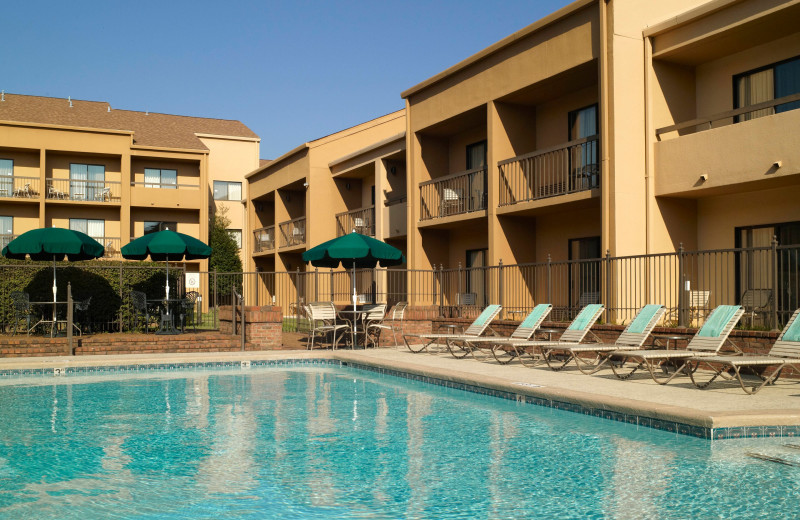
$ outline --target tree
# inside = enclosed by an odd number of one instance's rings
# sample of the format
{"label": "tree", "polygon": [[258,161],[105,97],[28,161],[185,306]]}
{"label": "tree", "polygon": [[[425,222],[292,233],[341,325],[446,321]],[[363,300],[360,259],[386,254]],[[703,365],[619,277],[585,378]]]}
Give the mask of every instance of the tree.
{"label": "tree", "polygon": [[209,259],[209,270],[214,270],[225,273],[241,273],[243,269],[237,244],[227,230],[230,222],[226,215],[227,208],[222,208],[212,216],[209,227],[209,244],[212,249],[212,253]]}

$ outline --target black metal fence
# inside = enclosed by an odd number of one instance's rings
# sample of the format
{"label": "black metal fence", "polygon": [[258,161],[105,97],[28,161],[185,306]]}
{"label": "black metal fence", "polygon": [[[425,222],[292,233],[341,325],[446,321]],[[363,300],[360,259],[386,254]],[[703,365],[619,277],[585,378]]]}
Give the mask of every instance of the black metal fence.
{"label": "black metal fence", "polygon": [[[443,317],[470,315],[491,302],[503,305],[502,318],[520,320],[537,303],[547,302],[553,305],[552,320],[569,321],[585,304],[602,303],[607,307],[603,322],[626,324],[643,304],[660,303],[668,308],[663,324],[690,326],[700,324],[714,307],[723,304],[742,304],[746,312],[741,324],[747,328],[774,329],[782,327],[800,303],[800,246],[779,246],[774,242],[770,247],[693,251],[620,257],[532,263],[469,268],[437,268],[425,270],[381,268],[355,270],[355,296],[360,303],[408,301],[411,306],[432,306]],[[184,318],[201,328],[216,329],[219,325],[219,307],[231,304],[233,291],[243,294],[245,305],[276,305],[283,308],[285,331],[303,330],[307,325],[302,307],[311,301],[332,301],[338,305],[351,304],[353,297],[353,270],[313,269],[306,271],[223,273],[213,272],[187,273],[183,266],[170,267],[172,296],[194,290],[199,295],[194,309]],[[135,315],[129,292],[136,289],[155,299],[163,297],[165,275],[163,267],[142,267],[128,262],[57,265],[59,292],[66,289],[66,281],[71,281],[76,302],[92,297],[88,310],[76,318],[93,331],[127,331],[135,328]],[[14,289],[29,292],[33,301],[52,301],[52,264],[0,264],[0,329],[10,331],[15,320],[10,294]]]}

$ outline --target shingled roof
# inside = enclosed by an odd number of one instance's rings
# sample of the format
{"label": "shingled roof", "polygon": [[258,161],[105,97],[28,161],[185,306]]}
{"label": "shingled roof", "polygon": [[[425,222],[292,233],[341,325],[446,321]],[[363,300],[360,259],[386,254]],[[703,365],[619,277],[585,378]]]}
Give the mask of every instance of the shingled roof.
{"label": "shingled roof", "polygon": [[10,94],[6,93],[0,104],[0,121],[8,121],[24,123],[59,125],[114,130],[132,131],[134,144],[144,146],[204,150],[208,150],[195,134],[210,134],[258,139],[256,134],[241,122],[238,121],[110,109],[107,102],[72,100],[72,107],[68,99]]}

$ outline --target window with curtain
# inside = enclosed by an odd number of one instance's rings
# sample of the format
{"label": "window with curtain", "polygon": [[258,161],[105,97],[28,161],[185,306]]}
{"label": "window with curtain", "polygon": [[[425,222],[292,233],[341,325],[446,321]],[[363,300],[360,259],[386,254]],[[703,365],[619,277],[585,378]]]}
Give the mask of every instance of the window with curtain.
{"label": "window with curtain", "polygon": [[173,169],[144,168],[145,186],[147,188],[177,189],[177,170]]}
{"label": "window with curtain", "polygon": [[486,140],[471,144],[466,146],[466,169],[470,170],[487,166],[486,165],[487,159],[487,142]]}
{"label": "window with curtain", "polygon": [[177,222],[169,221],[144,221],[144,235],[168,229],[177,232]]}
{"label": "window with curtain", "polygon": [[80,219],[70,218],[69,225],[70,229],[84,233],[93,238],[98,239],[103,239],[105,236],[105,221],[101,219]]}
{"label": "window with curtain", "polygon": [[241,249],[242,245],[242,230],[240,229],[227,229],[228,234],[231,236],[236,243],[238,248]]}
{"label": "window with curtain", "polygon": [[242,182],[214,181],[213,185],[214,195],[214,199],[217,200],[238,201],[242,200]]}
{"label": "window with curtain", "polygon": [[0,216],[0,250],[8,244],[13,238],[13,216]]}
{"label": "window with curtain", "polygon": [[[598,152],[597,147],[598,141],[592,140],[570,147],[569,151],[570,191],[589,189],[597,187],[599,178]],[[598,131],[597,120],[597,105],[592,105],[568,113],[569,141],[579,140],[597,135]]]}
{"label": "window with curtain", "polygon": [[102,191],[105,186],[105,165],[96,165],[72,163],[70,166],[70,199],[75,200],[95,200]]}
{"label": "window with curtain", "polygon": [[[798,57],[734,76],[735,108],[743,108],[794,94],[800,93],[800,57]],[[800,108],[800,100],[743,114],[736,118],[737,122],[745,121]]]}
{"label": "window with curtain", "polygon": [[0,196],[11,196],[13,193],[13,160],[9,159],[0,159]]}

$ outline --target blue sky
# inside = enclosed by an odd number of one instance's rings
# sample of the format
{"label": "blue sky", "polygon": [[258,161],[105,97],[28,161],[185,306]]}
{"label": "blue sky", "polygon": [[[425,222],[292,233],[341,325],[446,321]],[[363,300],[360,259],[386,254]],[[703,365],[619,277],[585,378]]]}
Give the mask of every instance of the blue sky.
{"label": "blue sky", "polygon": [[399,93],[569,3],[565,0],[513,0],[489,2],[468,0],[416,1],[228,1],[106,1],[50,2],[32,0],[9,2],[3,8],[3,44],[0,48],[0,88],[11,93],[105,101],[114,108],[241,120],[261,137],[261,158],[273,158],[303,143],[404,107]]}

